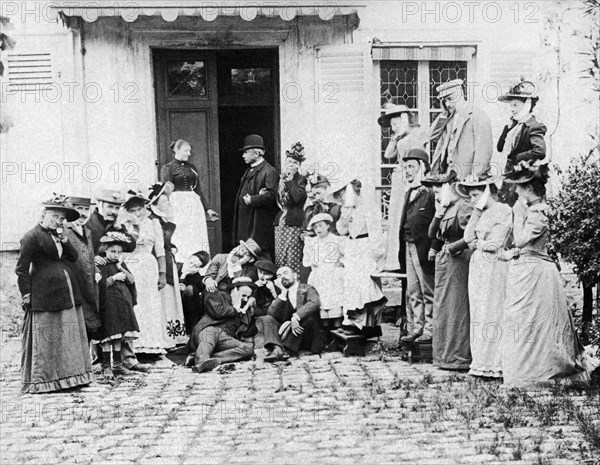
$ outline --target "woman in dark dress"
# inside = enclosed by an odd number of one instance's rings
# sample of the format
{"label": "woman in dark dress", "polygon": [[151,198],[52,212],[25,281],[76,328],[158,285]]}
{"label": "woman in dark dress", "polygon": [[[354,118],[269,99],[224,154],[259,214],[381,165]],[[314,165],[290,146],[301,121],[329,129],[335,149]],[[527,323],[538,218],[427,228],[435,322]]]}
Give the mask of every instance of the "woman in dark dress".
{"label": "woman in dark dress", "polygon": [[177,244],[177,252],[176,259],[178,263],[183,263],[193,254],[200,250],[209,252],[209,241],[206,220],[213,221],[218,220],[218,214],[208,207],[199,182],[199,171],[194,165],[188,162],[191,155],[191,146],[187,141],[180,139],[171,144],[174,156],[174,160],[162,167],[160,175],[161,183],[170,182],[174,184],[174,190],[170,198],[173,208],[174,223],[178,226],[172,238],[173,243]]}
{"label": "woman in dark dress", "polygon": [[453,171],[449,175],[429,174],[421,181],[424,186],[432,187],[436,197],[436,212],[429,229],[429,236],[432,241],[431,248],[436,252],[435,265],[435,282],[433,306],[433,364],[443,369],[468,370],[471,363],[470,336],[470,315],[468,285],[469,266],[471,254],[467,244],[463,237],[464,231],[474,209],[467,199],[461,198],[456,194],[452,186],[455,176]]}
{"label": "woman in dark dress", "polygon": [[22,393],[37,393],[61,390],[88,384],[94,380],[84,318],[81,306],[81,299],[76,278],[64,261],[76,262],[78,253],[63,233],[62,225],[66,221],[75,221],[80,215],[66,201],[66,196],[58,195],[42,204],[45,208],[40,222],[21,239],[21,248],[16,270],[25,313],[23,327],[21,373],[22,379]]}
{"label": "woman in dark dress", "polygon": [[304,206],[307,197],[306,188],[306,177],[300,174],[299,169],[301,165],[305,160],[304,148],[299,141],[292,146],[290,150],[286,151],[286,158],[279,184],[279,188],[277,197],[278,205],[281,209],[274,221],[275,231],[275,262],[277,267],[288,266],[299,274],[302,261],[302,253],[303,245],[301,238],[304,220]]}

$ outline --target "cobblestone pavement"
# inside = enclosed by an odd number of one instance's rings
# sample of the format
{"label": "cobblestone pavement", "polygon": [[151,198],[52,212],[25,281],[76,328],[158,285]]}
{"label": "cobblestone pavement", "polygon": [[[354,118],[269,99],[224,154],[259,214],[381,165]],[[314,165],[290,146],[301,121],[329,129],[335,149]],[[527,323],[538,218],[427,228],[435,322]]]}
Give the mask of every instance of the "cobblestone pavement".
{"label": "cobblestone pavement", "polygon": [[[17,338],[9,338],[2,344],[0,457],[2,464],[26,463],[47,464],[59,463],[180,464],[227,463],[410,463],[426,464],[487,463],[504,462],[546,464],[594,463],[594,452],[585,425],[599,426],[597,415],[600,404],[594,394],[554,390],[537,394],[502,390],[496,381],[479,381],[463,374],[441,371],[428,364],[410,365],[382,346],[375,347],[363,358],[343,358],[340,354],[306,355],[287,364],[271,365],[263,363],[264,349],[258,349],[258,359],[200,375],[180,366],[156,366],[151,373],[128,377],[115,384],[99,383],[67,392],[38,395],[21,395],[19,377],[19,344]],[[397,329],[386,325],[384,343],[391,346],[397,337]]]}

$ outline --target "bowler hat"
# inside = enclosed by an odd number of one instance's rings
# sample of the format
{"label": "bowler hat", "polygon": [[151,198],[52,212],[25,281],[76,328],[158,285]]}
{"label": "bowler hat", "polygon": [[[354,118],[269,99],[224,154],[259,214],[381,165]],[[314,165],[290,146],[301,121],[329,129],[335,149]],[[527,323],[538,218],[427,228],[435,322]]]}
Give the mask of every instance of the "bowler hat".
{"label": "bowler hat", "polygon": [[41,203],[43,207],[48,210],[55,210],[60,211],[65,215],[65,219],[68,223],[74,221],[80,217],[79,212],[73,208],[71,204],[67,202],[67,196],[60,194],[54,193],[52,198],[51,198]]}
{"label": "bowler hat", "polygon": [[242,152],[248,149],[257,148],[265,150],[263,139],[260,135],[253,134],[245,137],[243,143],[243,147],[238,150]]}
{"label": "bowler hat", "polygon": [[81,197],[69,196],[68,198],[68,202],[73,206],[91,206],[93,203],[89,197]]}
{"label": "bowler hat", "polygon": [[444,98],[452,94],[458,90],[458,88],[462,88],[463,80],[459,79],[456,79],[442,84],[437,87],[436,90],[438,93],[438,99]]}
{"label": "bowler hat", "polygon": [[429,171],[430,167],[429,160],[429,154],[424,150],[420,148],[413,148],[404,156],[403,161],[410,160],[420,160],[424,162],[428,171]]}
{"label": "bowler hat", "polygon": [[271,274],[276,277],[277,271],[277,266],[272,262],[268,260],[259,260],[254,264],[255,268]]}
{"label": "bowler hat", "polygon": [[377,120],[380,126],[387,128],[390,127],[392,118],[399,116],[405,113],[408,114],[414,113],[414,111],[404,105],[390,105],[382,110],[382,114]]}
{"label": "bowler hat", "polygon": [[234,278],[231,283],[228,287],[228,290],[231,290],[235,288],[244,287],[249,287],[254,291],[256,288],[256,286],[250,277],[246,277],[244,276],[242,277]]}
{"label": "bowler hat", "polygon": [[107,189],[103,189],[97,193],[95,197],[97,201],[101,201],[118,205],[122,205],[125,201],[125,197],[123,195],[120,191]]}
{"label": "bowler hat", "polygon": [[243,247],[256,259],[261,255],[262,251],[260,247],[256,242],[256,241],[251,238],[245,241],[241,240],[240,241],[240,245]]}
{"label": "bowler hat", "polygon": [[510,101],[512,99],[520,99],[524,100],[528,98],[535,100],[539,99],[538,95],[539,91],[537,85],[531,81],[527,81],[522,77],[520,81],[514,84],[509,88],[508,92],[500,96],[498,100],[502,102]]}

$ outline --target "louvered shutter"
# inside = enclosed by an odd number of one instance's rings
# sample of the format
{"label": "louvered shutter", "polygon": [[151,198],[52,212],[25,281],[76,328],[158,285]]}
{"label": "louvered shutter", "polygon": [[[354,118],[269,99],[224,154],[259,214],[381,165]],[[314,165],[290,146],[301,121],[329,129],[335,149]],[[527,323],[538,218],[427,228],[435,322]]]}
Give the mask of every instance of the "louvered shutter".
{"label": "louvered shutter", "polygon": [[376,121],[379,114],[378,108],[377,89],[373,87],[373,66],[369,44],[348,44],[337,46],[323,46],[317,49],[317,75],[322,91],[316,104],[318,149],[323,152],[319,155],[320,160],[326,160],[329,164],[324,174],[331,178],[333,186],[354,177],[360,177],[363,182],[373,183],[378,153],[378,126]]}
{"label": "louvered shutter", "polygon": [[41,91],[47,86],[55,82],[53,70],[52,56],[50,52],[35,51],[29,52],[24,51],[17,53],[15,52],[7,54],[6,64],[7,71],[6,76],[8,85],[16,91],[35,90]]}

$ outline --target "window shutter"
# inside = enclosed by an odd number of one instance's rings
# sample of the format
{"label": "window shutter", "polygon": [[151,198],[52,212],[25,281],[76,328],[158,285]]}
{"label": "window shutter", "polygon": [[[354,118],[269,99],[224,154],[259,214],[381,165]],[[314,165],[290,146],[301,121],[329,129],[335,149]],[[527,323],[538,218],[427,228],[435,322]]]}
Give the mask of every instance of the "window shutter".
{"label": "window shutter", "polygon": [[377,165],[378,149],[378,89],[373,82],[373,65],[369,44],[348,44],[333,46],[323,46],[317,49],[317,74],[321,91],[316,106],[318,148],[324,152],[318,157],[329,164],[327,170],[320,171],[330,178],[334,190],[336,185],[357,176],[364,182],[372,183]]}
{"label": "window shutter", "polygon": [[7,80],[9,87],[17,91],[34,90],[43,90],[44,86],[48,85],[54,82],[54,78],[52,57],[50,52],[21,52],[19,53],[9,53],[6,60],[7,68]]}

